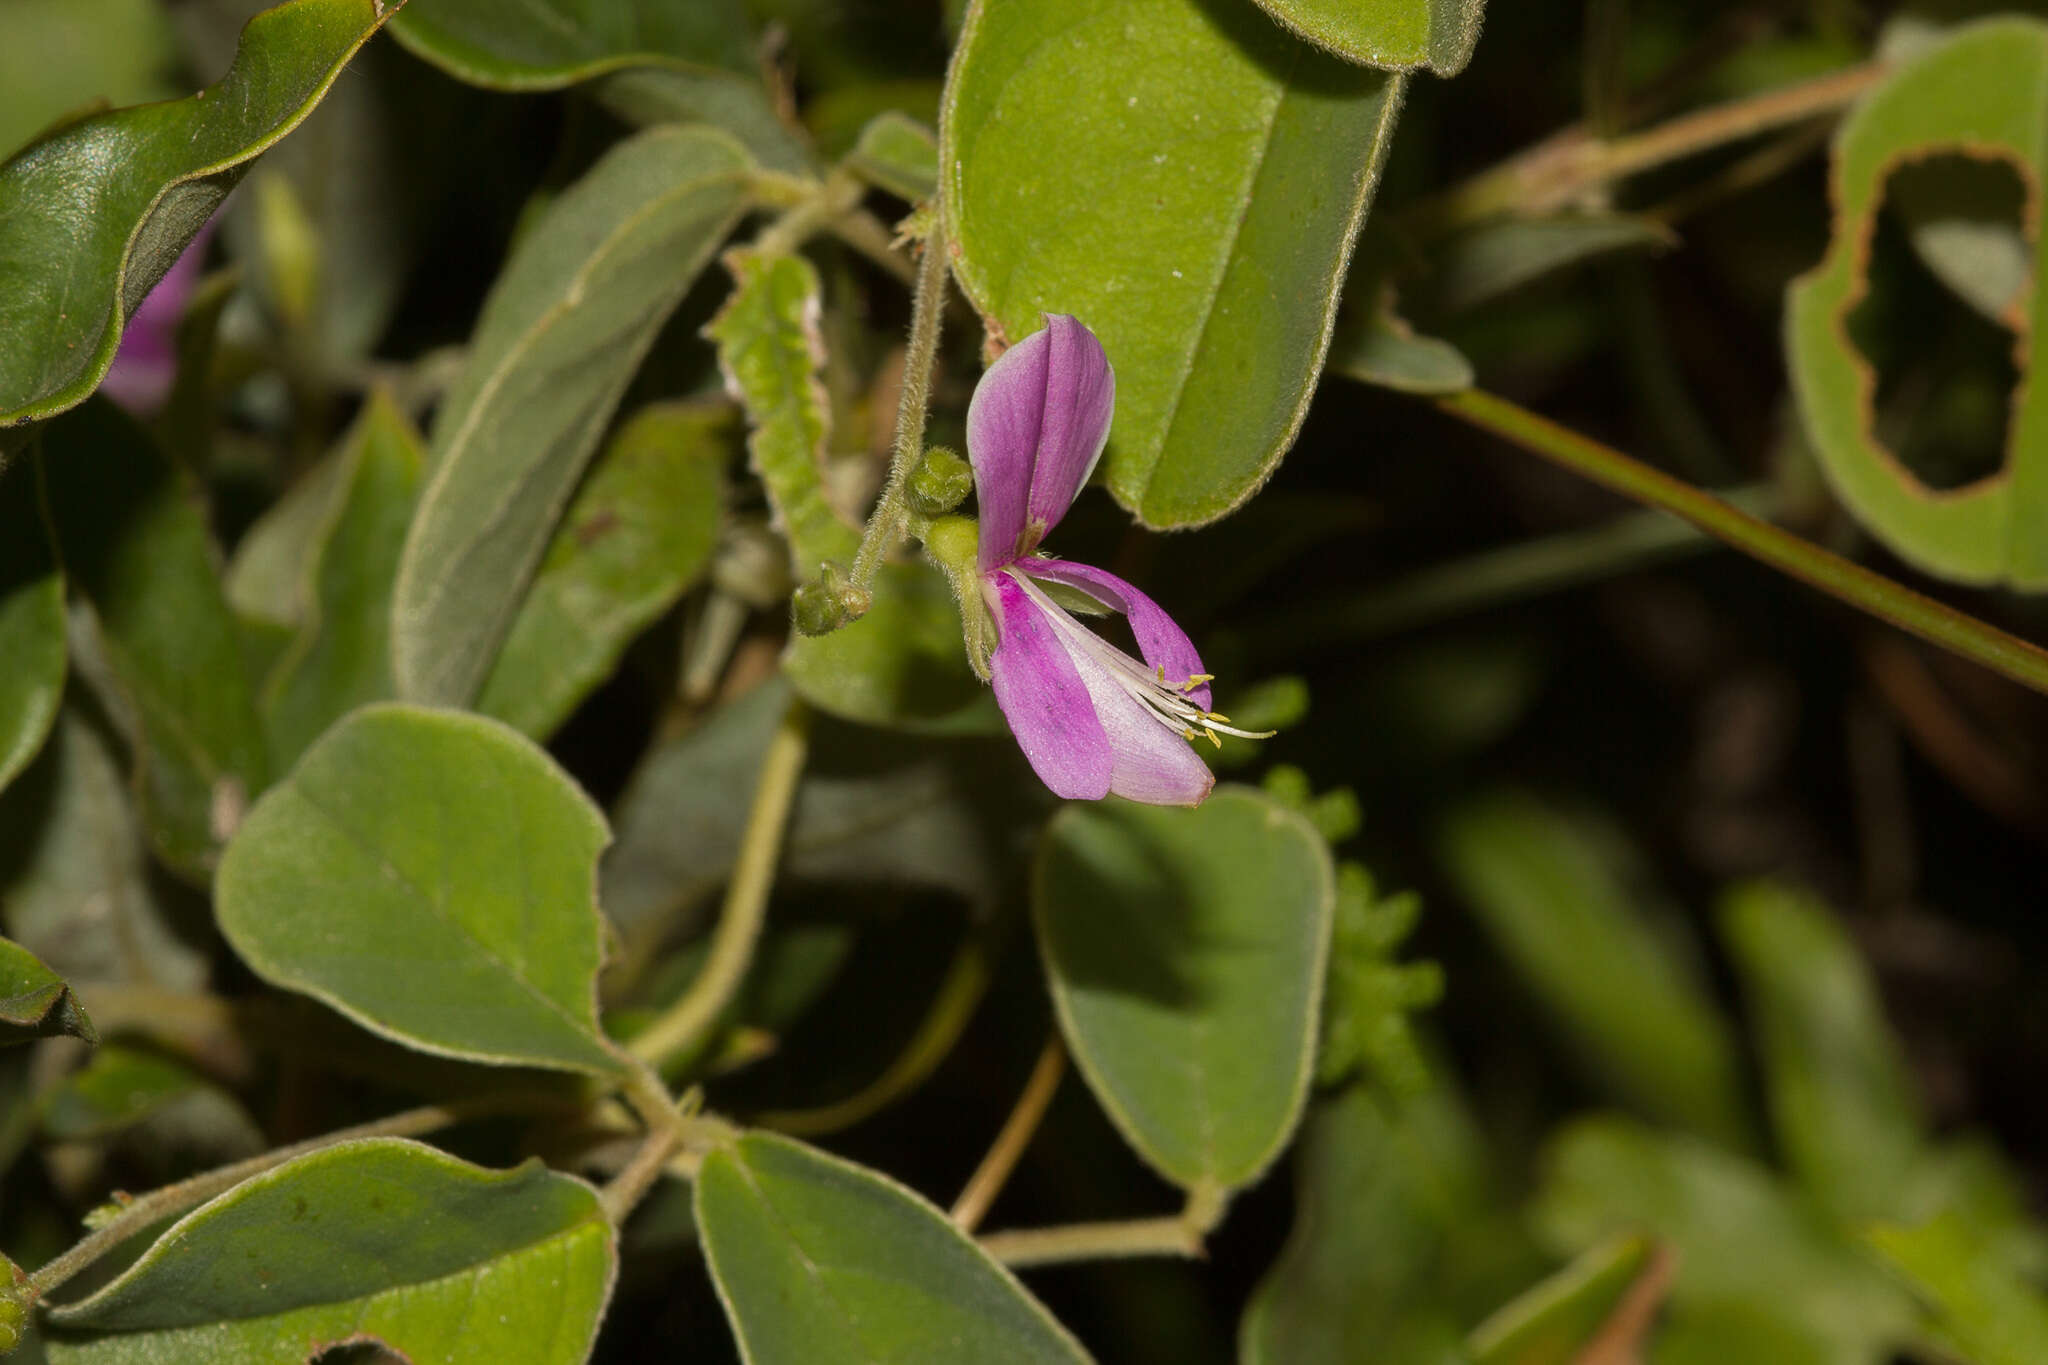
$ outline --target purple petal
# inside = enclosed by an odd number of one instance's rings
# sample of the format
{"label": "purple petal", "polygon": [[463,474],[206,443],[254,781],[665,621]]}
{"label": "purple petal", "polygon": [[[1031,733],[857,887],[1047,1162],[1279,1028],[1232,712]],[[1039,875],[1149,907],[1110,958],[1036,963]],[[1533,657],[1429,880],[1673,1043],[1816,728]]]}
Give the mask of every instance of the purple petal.
{"label": "purple petal", "polygon": [[[1167,683],[1176,686],[1204,673],[1202,662],[1189,637],[1162,608],[1133,585],[1099,568],[1057,559],[1035,559],[1017,566],[1032,577],[1052,580],[1080,590],[1127,616],[1144,663],[1153,670],[1163,670]],[[1211,689],[1204,683],[1186,690],[1185,695],[1202,710],[1210,709]]]}
{"label": "purple petal", "polygon": [[981,523],[980,564],[985,571],[1006,565],[1033,548],[1062,517],[1094,469],[1106,442],[1114,405],[1114,374],[1097,337],[1074,317],[1048,313],[1046,327],[1008,349],[984,375],[973,396],[968,417],[968,445],[975,476]]}
{"label": "purple petal", "polygon": [[1113,762],[1110,739],[1097,715],[1091,695],[1053,624],[1012,577],[999,573],[992,578],[998,594],[999,642],[990,659],[991,680],[999,706],[1035,772],[1053,793],[1065,799],[1100,799],[1111,790]]}
{"label": "purple petal", "polygon": [[176,333],[199,277],[212,229],[210,224],[202,230],[128,319],[115,358],[100,388],[111,400],[139,416],[150,416],[166,402],[176,374]]}

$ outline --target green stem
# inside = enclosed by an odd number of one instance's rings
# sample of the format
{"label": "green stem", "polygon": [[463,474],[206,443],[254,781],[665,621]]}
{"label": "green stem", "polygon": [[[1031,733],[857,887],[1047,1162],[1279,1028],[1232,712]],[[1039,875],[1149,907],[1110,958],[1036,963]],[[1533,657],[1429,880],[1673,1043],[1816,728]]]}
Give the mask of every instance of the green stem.
{"label": "green stem", "polygon": [[213,1198],[249,1179],[298,1158],[343,1142],[382,1137],[418,1137],[475,1119],[507,1114],[557,1111],[569,1105],[560,1097],[527,1092],[512,1092],[416,1109],[288,1146],[169,1185],[132,1200],[113,1219],[28,1276],[28,1299],[37,1302],[145,1227]]}
{"label": "green stem", "polygon": [[1582,475],[1636,501],[1674,513],[1726,544],[1929,642],[1941,646],[2035,690],[2048,693],[2048,652],[1955,610],[1758,518],[1724,501],[1497,396],[1472,390],[1437,400],[1441,410]]}
{"label": "green stem", "polygon": [[942,214],[935,200],[918,270],[890,474],[883,492],[872,513],[848,578],[853,589],[867,592],[884,557],[894,549],[907,527],[906,483],[922,454],[931,388],[943,316],[950,247]]}
{"label": "green stem", "polygon": [[823,183],[811,189],[758,236],[753,245],[754,250],[764,256],[786,255],[797,251],[814,235],[831,227],[836,219],[854,210],[862,198],[863,186],[851,173],[842,169],[833,171]]}
{"label": "green stem", "polygon": [[995,1140],[953,1206],[949,1216],[963,1232],[974,1232],[1013,1172],[1048,1109],[1065,1070],[1066,1050],[1057,1034],[1046,1043],[1024,1089]]}
{"label": "green stem", "polygon": [[628,1044],[629,1055],[655,1065],[698,1044],[738,993],[749,967],[765,920],[786,824],[807,756],[810,713],[804,702],[793,698],[765,754],[734,871],[704,967],[688,991]]}
{"label": "green stem", "polygon": [[1204,1252],[1201,1234],[1185,1219],[1177,1216],[1002,1231],[979,1238],[981,1247],[1002,1264],[1015,1268],[1079,1261],[1154,1256],[1197,1258]]}

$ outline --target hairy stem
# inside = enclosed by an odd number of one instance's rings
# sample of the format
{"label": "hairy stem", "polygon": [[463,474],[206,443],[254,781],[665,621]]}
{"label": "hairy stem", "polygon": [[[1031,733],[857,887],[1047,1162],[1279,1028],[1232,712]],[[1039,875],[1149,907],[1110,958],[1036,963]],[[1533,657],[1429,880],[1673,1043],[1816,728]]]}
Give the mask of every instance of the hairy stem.
{"label": "hairy stem", "polygon": [[882,561],[898,544],[907,526],[906,483],[922,455],[931,389],[944,309],[950,247],[942,214],[935,201],[916,279],[911,332],[907,350],[890,473],[882,495],[873,510],[849,576],[852,587],[863,592],[869,589]]}
{"label": "hairy stem", "polygon": [[1003,1188],[1039,1126],[1064,1074],[1067,1053],[1057,1034],[1046,1043],[1017,1102],[985,1157],[962,1191],[949,1216],[963,1232],[974,1232]]}
{"label": "hairy stem", "polygon": [[807,193],[765,229],[753,242],[753,250],[765,256],[787,255],[797,251],[813,236],[830,228],[837,219],[857,208],[865,188],[850,172],[840,169],[832,172],[823,183]]}
{"label": "hairy stem", "polygon": [[993,1258],[1013,1268],[1078,1261],[1156,1256],[1199,1258],[1203,1253],[1202,1235],[1186,1219],[1176,1216],[1003,1231],[982,1236],[979,1243]]}
{"label": "hairy stem", "polygon": [[284,1147],[168,1185],[130,1201],[118,1215],[29,1276],[28,1297],[31,1303],[40,1300],[142,1229],[206,1201],[251,1178],[298,1158],[344,1142],[381,1137],[418,1137],[479,1118],[522,1113],[548,1113],[580,1106],[580,1101],[530,1091],[481,1096],[448,1104],[423,1107]]}
{"label": "hairy stem", "polygon": [[687,992],[630,1042],[627,1050],[634,1057],[656,1065],[700,1043],[738,992],[753,958],[765,918],[786,824],[808,753],[810,712],[802,700],[793,699],[767,749],[737,859],[705,965]]}
{"label": "hairy stem", "polygon": [[1914,591],[1623,454],[1494,395],[1472,390],[1437,400],[1441,410],[1646,505],[1667,509],[1736,549],[1929,642],[1949,650],[2035,690],[2048,694],[2048,652]]}

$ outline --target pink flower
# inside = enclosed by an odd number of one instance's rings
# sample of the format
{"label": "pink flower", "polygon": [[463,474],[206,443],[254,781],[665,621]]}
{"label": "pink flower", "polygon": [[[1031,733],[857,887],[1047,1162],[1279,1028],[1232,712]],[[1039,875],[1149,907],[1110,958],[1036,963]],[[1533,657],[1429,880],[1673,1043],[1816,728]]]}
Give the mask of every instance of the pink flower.
{"label": "pink flower", "polygon": [[127,321],[114,362],[100,387],[106,396],[138,417],[149,417],[162,408],[172,388],[177,368],[176,334],[200,274],[213,227],[205,226]]}
{"label": "pink flower", "polygon": [[[974,394],[968,417],[968,445],[979,505],[980,592],[996,623],[998,642],[988,661],[996,699],[1034,770],[1058,797],[1096,800],[1111,793],[1150,804],[1196,806],[1209,794],[1215,778],[1188,741],[1218,731],[1253,738],[1210,710],[1210,679],[1188,637],[1159,606],[1130,584],[1100,569],[1034,553],[1088,479],[1105,446],[1114,403],[1114,373],[1096,335],[1071,316],[1050,314],[1045,328],[1009,349],[985,374]],[[1047,583],[1076,591],[1128,619],[1143,660],[1134,659],[1081,623],[1047,594]]]}

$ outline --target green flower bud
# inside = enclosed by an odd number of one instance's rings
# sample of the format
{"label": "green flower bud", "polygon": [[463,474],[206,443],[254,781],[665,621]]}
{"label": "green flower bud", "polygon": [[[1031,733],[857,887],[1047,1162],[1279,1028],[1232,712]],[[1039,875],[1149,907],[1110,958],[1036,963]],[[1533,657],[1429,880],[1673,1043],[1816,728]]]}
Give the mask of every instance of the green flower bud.
{"label": "green flower bud", "polygon": [[973,519],[959,516],[947,516],[933,521],[924,535],[925,547],[933,560],[952,577],[974,572],[977,564],[978,548],[978,525]]}
{"label": "green flower bud", "polygon": [[0,1356],[12,1353],[27,1335],[30,1316],[30,1305],[26,1291],[26,1278],[12,1262],[0,1255]]}
{"label": "green flower bud", "polygon": [[973,488],[973,475],[969,464],[952,450],[939,446],[928,447],[910,477],[906,489],[911,507],[920,516],[931,518],[943,516],[959,505]]}
{"label": "green flower bud", "polygon": [[871,605],[871,594],[846,582],[840,569],[831,563],[822,565],[820,576],[799,586],[791,597],[793,624],[798,633],[807,636],[820,636],[840,628],[865,615]]}

